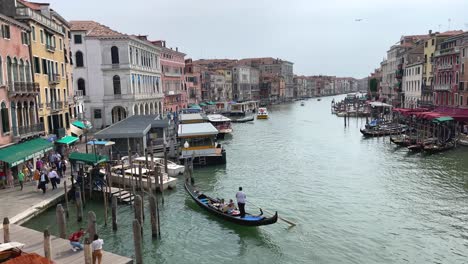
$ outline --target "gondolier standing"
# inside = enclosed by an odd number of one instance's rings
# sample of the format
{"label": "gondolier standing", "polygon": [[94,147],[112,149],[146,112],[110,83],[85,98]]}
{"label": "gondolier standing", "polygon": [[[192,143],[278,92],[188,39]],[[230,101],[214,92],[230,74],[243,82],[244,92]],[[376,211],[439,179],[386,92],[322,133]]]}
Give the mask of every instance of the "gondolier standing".
{"label": "gondolier standing", "polygon": [[239,191],[236,193],[236,197],[240,213],[240,217],[243,218],[245,217],[245,210],[246,196],[244,192],[242,191],[242,187],[239,187]]}

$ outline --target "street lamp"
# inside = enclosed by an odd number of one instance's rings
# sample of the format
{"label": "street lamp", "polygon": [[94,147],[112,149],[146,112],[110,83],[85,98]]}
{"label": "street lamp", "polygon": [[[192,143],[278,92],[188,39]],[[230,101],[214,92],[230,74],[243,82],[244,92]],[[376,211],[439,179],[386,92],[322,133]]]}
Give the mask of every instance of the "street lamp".
{"label": "street lamp", "polygon": [[190,146],[188,142],[189,141],[185,141],[184,146],[184,148],[189,148]]}

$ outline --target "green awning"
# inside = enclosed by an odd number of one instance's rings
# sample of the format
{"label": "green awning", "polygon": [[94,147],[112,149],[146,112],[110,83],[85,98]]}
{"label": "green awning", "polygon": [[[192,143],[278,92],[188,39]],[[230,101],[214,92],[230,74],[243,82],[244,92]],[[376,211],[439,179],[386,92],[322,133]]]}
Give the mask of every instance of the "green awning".
{"label": "green awning", "polygon": [[77,127],[82,129],[86,129],[86,125],[81,121],[77,120],[73,122],[72,121],[72,125],[76,126]]}
{"label": "green awning", "polygon": [[207,106],[207,104],[203,103],[198,104],[203,107],[203,106]]}
{"label": "green awning", "polygon": [[190,107],[189,108],[197,109],[201,109],[199,105],[197,104],[192,104],[188,106]]}
{"label": "green awning", "polygon": [[70,163],[71,162],[82,163],[90,165],[96,165],[100,163],[101,163],[109,161],[108,156],[102,155],[95,155],[94,153],[90,153],[72,152],[69,156]]}
{"label": "green awning", "polygon": [[210,101],[205,104],[211,105],[215,105],[216,103],[212,101]]}
{"label": "green awning", "polygon": [[56,141],[56,143],[64,144],[68,145],[73,143],[77,141],[79,139],[78,137],[70,136],[65,136],[61,138],[62,139]]}
{"label": "green awning", "polygon": [[1,149],[0,150],[0,161],[8,163],[10,167],[13,167],[35,157],[39,157],[46,152],[53,149],[53,143],[41,138],[31,140]]}
{"label": "green awning", "polygon": [[439,123],[451,121],[455,120],[453,118],[448,116],[446,116],[442,117],[436,118],[431,122],[435,123]]}

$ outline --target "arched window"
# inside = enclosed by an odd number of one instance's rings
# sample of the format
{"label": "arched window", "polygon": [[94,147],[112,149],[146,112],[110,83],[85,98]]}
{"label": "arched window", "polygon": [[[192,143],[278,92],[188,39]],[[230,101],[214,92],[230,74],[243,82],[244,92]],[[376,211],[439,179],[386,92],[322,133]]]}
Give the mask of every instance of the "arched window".
{"label": "arched window", "polygon": [[3,72],[3,64],[1,56],[0,57],[0,85],[4,83]]}
{"label": "arched window", "polygon": [[117,75],[116,74],[113,78],[113,86],[114,94],[116,95],[120,95],[121,93],[121,86],[120,77]]}
{"label": "arched window", "polygon": [[18,63],[16,58],[14,58],[13,61],[11,68],[12,66],[13,78],[13,82],[17,82],[18,80]]}
{"label": "arched window", "polygon": [[24,82],[25,80],[25,71],[23,61],[24,60],[20,59],[18,67],[19,67],[19,80],[20,82]]}
{"label": "arched window", "polygon": [[112,46],[111,49],[111,58],[112,64],[119,64],[119,52],[117,47],[116,46]]}
{"label": "arched window", "polygon": [[5,103],[6,102],[2,102],[1,104],[1,108],[0,112],[2,121],[2,132],[5,133],[9,132],[10,130],[9,118],[8,109]]}
{"label": "arched window", "polygon": [[81,51],[77,51],[75,55],[76,67],[84,67],[83,54]]}
{"label": "arched window", "polygon": [[28,60],[27,62],[26,60],[25,65],[26,81],[27,82],[32,82],[31,75],[31,68]]}
{"label": "arched window", "polygon": [[78,86],[78,90],[81,91],[82,91],[84,97],[85,95],[86,97],[85,81],[84,79],[80,78],[80,80],[79,78],[77,82]]}
{"label": "arched window", "polygon": [[458,84],[459,80],[459,74],[460,73],[456,72],[455,84]]}

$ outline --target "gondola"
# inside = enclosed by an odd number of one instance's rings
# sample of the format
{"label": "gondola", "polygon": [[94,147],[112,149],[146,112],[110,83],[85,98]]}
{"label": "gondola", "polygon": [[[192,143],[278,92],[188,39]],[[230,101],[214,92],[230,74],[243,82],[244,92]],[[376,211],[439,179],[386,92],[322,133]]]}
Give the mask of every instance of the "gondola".
{"label": "gondola", "polygon": [[253,116],[249,116],[247,117],[236,119],[232,119],[231,122],[234,123],[243,123],[247,122],[254,121],[254,117]]}
{"label": "gondola", "polygon": [[267,217],[263,216],[263,212],[260,208],[260,215],[254,215],[247,213],[244,218],[240,218],[240,216],[236,216],[223,212],[219,210],[211,204],[219,202],[219,200],[210,197],[194,189],[195,188],[186,181],[184,187],[185,185],[185,190],[189,193],[192,198],[198,205],[214,215],[219,217],[227,221],[235,223],[240,225],[247,226],[255,226],[268,225],[276,223],[278,219],[278,215],[276,211],[272,217]]}

